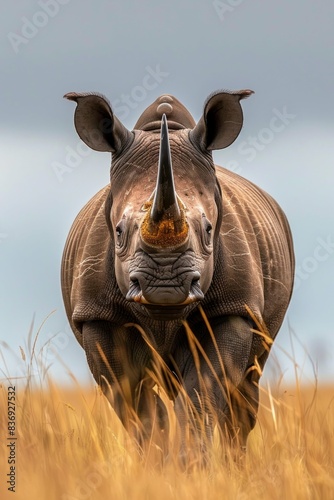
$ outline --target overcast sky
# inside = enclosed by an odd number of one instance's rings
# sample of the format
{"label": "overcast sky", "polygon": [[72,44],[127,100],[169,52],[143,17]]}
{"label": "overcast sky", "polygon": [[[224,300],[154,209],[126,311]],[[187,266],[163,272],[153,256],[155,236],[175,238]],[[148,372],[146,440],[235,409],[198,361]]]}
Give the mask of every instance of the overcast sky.
{"label": "overcast sky", "polygon": [[[73,125],[74,104],[61,98],[68,91],[98,91],[107,95],[124,124],[131,129],[142,111],[161,94],[171,93],[183,102],[198,121],[205,99],[213,90],[251,88],[256,93],[243,103],[244,127],[237,141],[228,149],[215,153],[216,162],[236,171],[271,193],[283,207],[289,219],[294,237],[297,262],[296,290],[286,320],[277,338],[275,352],[287,379],[293,379],[294,358],[305,380],[314,380],[311,358],[321,382],[334,377],[334,329],[332,321],[334,276],[334,171],[333,167],[334,5],[332,1],[292,0],[159,1],[18,0],[1,4],[1,105],[0,230],[1,273],[1,351],[0,366],[4,373],[12,375],[24,372],[19,346],[27,350],[29,328],[34,315],[33,336],[51,312],[56,310],[40,329],[37,351],[52,337],[53,352],[44,350],[46,363],[53,364],[52,373],[60,380],[67,380],[65,365],[80,380],[88,379],[88,370],[83,352],[69,330],[61,299],[59,273],[62,250],[71,222],[84,203],[109,181],[109,154],[88,151],[79,140]],[[265,370],[268,377],[276,364],[272,362]]]}

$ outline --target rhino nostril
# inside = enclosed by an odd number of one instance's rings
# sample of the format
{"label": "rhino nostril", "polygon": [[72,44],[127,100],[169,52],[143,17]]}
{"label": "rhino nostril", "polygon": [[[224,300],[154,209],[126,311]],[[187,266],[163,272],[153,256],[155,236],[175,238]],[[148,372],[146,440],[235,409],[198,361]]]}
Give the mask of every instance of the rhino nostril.
{"label": "rhino nostril", "polygon": [[198,284],[198,283],[200,279],[200,273],[198,272],[193,272],[192,274],[192,278],[191,285],[193,285]]}
{"label": "rhino nostril", "polygon": [[136,298],[141,295],[142,291],[139,280],[138,278],[134,276],[130,276],[130,281],[129,288],[128,292],[126,296],[126,299],[132,301],[136,301]]}
{"label": "rhino nostril", "polygon": [[190,288],[190,295],[194,296],[198,300],[202,300],[204,297],[204,295],[201,289],[200,282],[200,273],[198,272],[194,272],[193,275]]}
{"label": "rhino nostril", "polygon": [[134,276],[132,277],[130,277],[130,283],[131,281],[130,285],[132,289],[136,289],[141,290],[141,288],[140,284],[139,279]]}

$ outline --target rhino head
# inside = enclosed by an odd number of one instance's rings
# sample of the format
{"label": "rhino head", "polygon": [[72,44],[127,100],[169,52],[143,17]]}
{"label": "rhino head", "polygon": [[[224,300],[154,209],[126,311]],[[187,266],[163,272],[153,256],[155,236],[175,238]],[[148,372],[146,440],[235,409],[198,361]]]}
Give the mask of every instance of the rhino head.
{"label": "rhino head", "polygon": [[205,103],[203,115],[197,124],[187,110],[175,97],[168,95],[161,96],[145,110],[138,120],[133,131],[129,131],[114,114],[109,103],[102,95],[69,93],[65,97],[76,102],[75,127],[81,139],[94,150],[112,152],[110,193],[106,207],[106,218],[110,233],[117,283],[122,294],[145,314],[158,319],[171,319],[184,316],[185,308],[194,307],[198,301],[203,299],[210,286],[214,272],[216,251],[222,215],[221,211],[222,203],[220,187],[215,174],[212,151],[229,146],[236,138],[241,130],[243,118],[240,100],[250,95],[252,91],[243,90],[234,92],[218,92],[211,95]]}

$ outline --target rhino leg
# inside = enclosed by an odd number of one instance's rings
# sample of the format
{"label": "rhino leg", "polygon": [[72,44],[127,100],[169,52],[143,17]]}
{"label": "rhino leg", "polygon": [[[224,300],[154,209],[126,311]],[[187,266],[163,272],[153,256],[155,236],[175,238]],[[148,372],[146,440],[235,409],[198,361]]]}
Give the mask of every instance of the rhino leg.
{"label": "rhino leg", "polygon": [[254,427],[256,423],[256,419],[259,403],[259,386],[258,388],[259,374],[255,371],[250,371],[239,386],[234,390],[230,392],[229,399],[229,403],[226,414],[225,428],[231,441],[237,441],[241,449],[245,449],[248,435]]}
{"label": "rhino leg", "polygon": [[145,442],[161,431],[166,434],[167,428],[167,411],[164,404],[160,398],[153,390],[154,383],[148,378],[145,372],[145,368],[150,362],[148,349],[137,332],[130,329],[118,327],[108,322],[100,321],[94,321],[83,324],[83,344],[90,369],[95,379],[108,399],[127,431],[135,437],[141,448],[145,446]]}
{"label": "rhino leg", "polygon": [[244,318],[236,316],[226,316],[212,326],[215,342],[207,331],[198,332],[188,335],[189,346],[187,354],[183,353],[176,354],[175,359],[185,392],[179,394],[175,401],[175,409],[181,429],[181,456],[183,450],[189,449],[189,445],[185,441],[190,435],[197,440],[197,444],[205,449],[209,439],[211,439],[214,425],[218,425],[224,435],[229,437],[232,441],[236,440],[241,447],[245,446],[248,433],[255,426],[255,418],[258,402],[258,391],[253,382],[257,372],[247,370],[253,363],[252,357],[254,348],[250,322]]}

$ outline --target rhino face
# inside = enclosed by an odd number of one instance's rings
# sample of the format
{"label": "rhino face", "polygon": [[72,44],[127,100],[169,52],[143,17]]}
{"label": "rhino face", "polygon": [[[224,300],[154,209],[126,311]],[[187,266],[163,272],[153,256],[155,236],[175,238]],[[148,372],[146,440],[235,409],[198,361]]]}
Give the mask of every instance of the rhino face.
{"label": "rhino face", "polygon": [[108,103],[102,96],[82,94],[67,94],[66,97],[77,102],[75,124],[80,137],[93,149],[112,152],[110,204],[106,208],[106,216],[114,248],[115,275],[120,290],[126,299],[137,304],[140,309],[153,317],[167,319],[182,316],[185,308],[203,299],[212,281],[216,246],[221,223],[221,193],[215,174],[211,150],[226,147],[237,137],[242,125],[242,113],[239,100],[249,95],[252,91],[241,91],[237,93],[216,93],[207,101],[202,119],[196,125],[188,111],[173,96],[163,96],[153,103],[140,117],[133,132],[129,132],[113,114]]}
{"label": "rhino face", "polygon": [[[122,157],[111,182],[111,189],[113,201],[110,213],[111,227],[114,231],[115,251],[115,266],[116,278],[120,289],[127,299],[145,306],[151,315],[162,308],[168,308],[181,313],[183,307],[202,299],[211,282],[213,271],[213,260],[214,236],[218,218],[218,209],[215,198],[217,187],[213,166],[207,157],[200,172],[195,147],[189,142],[188,131],[171,132],[169,141],[166,116],[162,118],[161,135],[144,132],[135,133],[135,138],[127,154],[129,161]],[[128,176],[116,173],[132,169]],[[147,151],[143,159],[143,151]]]}

